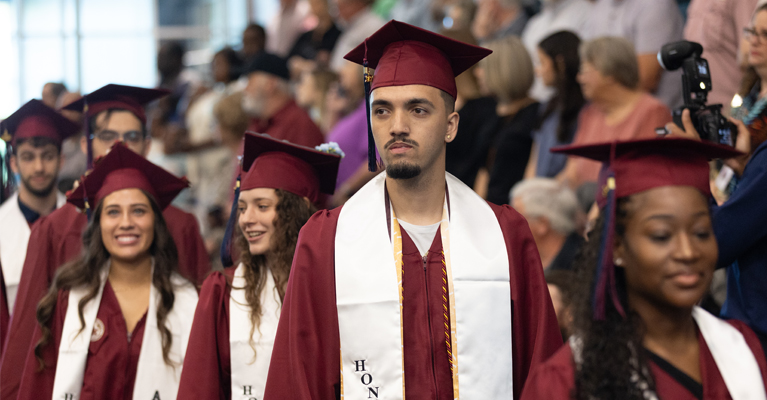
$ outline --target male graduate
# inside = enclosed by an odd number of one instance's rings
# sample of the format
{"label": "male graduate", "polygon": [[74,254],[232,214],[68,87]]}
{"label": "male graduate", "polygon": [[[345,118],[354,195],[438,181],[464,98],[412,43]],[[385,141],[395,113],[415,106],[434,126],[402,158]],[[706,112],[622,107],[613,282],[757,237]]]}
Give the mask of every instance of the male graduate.
{"label": "male graduate", "polygon": [[[81,235],[87,224],[86,210],[80,210],[69,203],[42,219],[32,229],[30,240],[34,245],[29,247],[24,265],[16,303],[13,309],[11,325],[8,332],[0,368],[0,399],[16,399],[21,374],[20,365],[24,364],[31,338],[36,322],[36,307],[52,281],[55,272],[60,266],[76,257],[81,250]],[[86,113],[86,137],[80,142],[90,161],[106,155],[111,146],[118,140],[124,142],[128,148],[143,156],[147,155],[151,142],[147,131],[144,105],[166,95],[168,91],[109,84],[89,94],[64,108]],[[179,258],[179,272],[195,284],[201,284],[210,269],[208,258],[196,219],[191,215],[169,205],[163,213],[178,250]]]}
{"label": "male graduate", "polygon": [[66,202],[65,196],[56,190],[58,172],[62,163],[61,152],[61,144],[64,139],[79,132],[80,128],[38,100],[30,100],[4,121],[0,130],[12,146],[11,167],[20,177],[18,191],[0,206],[0,257],[5,283],[9,311],[13,309],[15,299],[22,272],[32,225],[42,216],[48,215]]}
{"label": "male graduate", "polygon": [[524,218],[510,207],[491,205],[445,171],[445,145],[455,138],[460,117],[453,110],[456,91],[454,77],[490,53],[485,49],[465,44],[392,20],[345,57],[375,70],[369,98],[371,129],[376,148],[386,169],[352,197],[342,208],[317,213],[301,230],[279,324],[264,399],[380,399],[518,399],[530,369],[555,352],[562,342],[534,241]]}

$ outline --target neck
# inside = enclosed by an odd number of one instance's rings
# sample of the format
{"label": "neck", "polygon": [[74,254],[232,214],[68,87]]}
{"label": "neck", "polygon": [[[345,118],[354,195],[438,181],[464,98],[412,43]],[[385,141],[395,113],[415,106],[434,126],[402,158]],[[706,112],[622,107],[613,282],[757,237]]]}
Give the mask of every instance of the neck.
{"label": "neck", "polygon": [[442,221],[442,213],[445,196],[445,173],[443,160],[442,168],[430,173],[424,171],[417,177],[405,180],[391,178],[387,176],[386,181],[387,188],[392,207],[398,218],[415,225],[429,225]]}
{"label": "neck", "polygon": [[641,92],[618,85],[615,85],[605,90],[599,97],[592,99],[593,104],[605,114],[609,116],[610,115],[621,110],[628,105],[632,104],[641,96]]}
{"label": "neck", "polygon": [[110,282],[114,282],[127,286],[151,284],[152,278],[152,258],[148,255],[137,260],[131,261],[122,260],[111,258],[111,265],[109,275]]}
{"label": "neck", "polygon": [[644,324],[645,331],[643,340],[644,346],[657,354],[663,354],[673,350],[683,348],[683,345],[693,342],[697,343],[697,334],[691,308],[676,308],[665,306],[660,306],[643,298],[638,295],[629,293],[628,300],[630,307],[638,313]]}
{"label": "neck", "polygon": [[46,196],[40,197],[33,194],[25,188],[23,184],[19,188],[19,199],[24,205],[43,216],[50,214],[56,207],[57,201],[56,189],[54,189]]}
{"label": "neck", "polygon": [[510,116],[514,115],[527,106],[533,103],[535,101],[529,97],[523,97],[525,98],[505,102],[499,103],[496,108],[497,114],[502,117]]}
{"label": "neck", "polygon": [[536,242],[541,260],[544,269],[548,268],[559,253],[563,246],[567,238],[567,236],[556,233],[548,234],[543,240]]}
{"label": "neck", "polygon": [[760,78],[761,86],[759,96],[760,97],[764,96],[767,92],[767,66],[766,66],[759,69],[757,69],[757,73],[760,77],[764,76],[766,78]]}
{"label": "neck", "polygon": [[288,103],[290,99],[289,95],[283,93],[279,93],[274,95],[270,100],[267,105],[261,118],[261,119],[266,120],[273,116],[285,107]]}

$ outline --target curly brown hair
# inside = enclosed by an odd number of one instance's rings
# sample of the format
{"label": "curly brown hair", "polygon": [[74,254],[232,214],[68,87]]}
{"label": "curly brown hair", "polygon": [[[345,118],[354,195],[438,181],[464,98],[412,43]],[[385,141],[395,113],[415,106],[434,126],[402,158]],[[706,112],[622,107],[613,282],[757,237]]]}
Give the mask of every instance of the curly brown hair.
{"label": "curly brown hair", "polygon": [[[624,318],[609,299],[605,301],[605,319],[600,321],[593,320],[592,296],[595,288],[594,278],[599,259],[602,237],[606,216],[603,208],[588,241],[575,261],[576,280],[573,295],[573,320],[575,334],[582,340],[581,361],[575,373],[575,387],[570,397],[578,400],[611,399],[644,400],[644,396],[635,379],[639,378],[648,384],[644,391],[655,391],[654,381],[648,366],[643,345],[644,325],[639,315],[629,309],[627,304],[625,275],[622,268],[616,268],[615,280],[621,304],[626,313]],[[626,224],[632,213],[631,196],[616,200],[615,232],[616,238],[624,238]]]}
{"label": "curly brown hair", "polygon": [[[255,353],[255,343],[252,338],[256,328],[260,325],[260,317],[262,313],[260,297],[266,283],[265,268],[270,268],[281,303],[284,299],[285,293],[299,232],[303,226],[317,210],[309,201],[290,192],[280,189],[275,189],[278,200],[276,207],[276,215],[274,223],[274,234],[271,248],[267,254],[251,255],[248,249],[247,240],[237,224],[236,244],[241,251],[240,260],[245,268],[244,275],[246,284],[244,288],[247,304],[250,308],[251,330],[251,346]],[[231,281],[227,282],[231,286]]]}
{"label": "curly brown hair", "polygon": [[[78,303],[78,313],[81,325],[80,334],[85,327],[83,311],[86,304],[95,298],[101,285],[100,272],[110,257],[101,239],[100,217],[102,212],[103,199],[97,206],[82,236],[83,244],[81,256],[59,268],[49,290],[38,305],[36,316],[43,335],[34,350],[41,371],[45,366],[41,351],[51,342],[52,334],[50,326],[56,308],[59,291],[80,287],[88,288],[88,294]],[[150,195],[142,191],[147,197],[154,213],[154,239],[148,252],[154,257],[154,268],[152,283],[160,292],[160,304],[157,310],[157,327],[161,333],[164,362],[170,366],[176,366],[169,356],[172,339],[172,334],[165,324],[168,315],[174,304],[175,297],[170,275],[178,269],[178,251],[158,205]]]}

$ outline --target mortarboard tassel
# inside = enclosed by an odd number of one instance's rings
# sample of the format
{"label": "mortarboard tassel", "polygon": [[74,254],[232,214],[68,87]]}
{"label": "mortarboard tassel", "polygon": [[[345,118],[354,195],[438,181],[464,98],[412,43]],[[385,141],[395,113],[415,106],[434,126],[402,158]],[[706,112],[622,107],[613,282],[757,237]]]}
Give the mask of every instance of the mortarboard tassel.
{"label": "mortarboard tassel", "polygon": [[241,175],[238,175],[234,191],[234,197],[229,219],[227,225],[220,250],[220,256],[223,267],[229,267],[233,265],[232,254],[232,245],[235,226],[237,222],[237,214],[241,180]]}
{"label": "mortarboard tassel", "polygon": [[[373,74],[371,74],[366,55],[363,61],[365,98],[367,122],[368,134],[368,168],[371,173],[377,171],[377,164],[374,139],[371,124],[370,94],[371,90],[371,83],[373,79]],[[367,41],[365,41],[365,46],[367,45]],[[367,53],[367,46],[365,50]]]}
{"label": "mortarboard tassel", "polygon": [[613,260],[613,252],[616,208],[615,177],[611,164],[614,159],[615,147],[614,143],[611,149],[610,165],[605,171],[605,184],[602,189],[602,196],[606,199],[605,212],[606,217],[603,229],[599,257],[592,288],[592,307],[594,320],[604,320],[606,316],[606,304],[608,291],[614,306],[621,316],[626,316],[620,301],[615,282],[615,266]]}

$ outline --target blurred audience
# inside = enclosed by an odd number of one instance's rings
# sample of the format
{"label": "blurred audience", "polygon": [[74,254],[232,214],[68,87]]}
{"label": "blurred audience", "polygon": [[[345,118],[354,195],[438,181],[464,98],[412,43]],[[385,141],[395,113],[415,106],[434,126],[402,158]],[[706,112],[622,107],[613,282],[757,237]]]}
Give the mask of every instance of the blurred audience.
{"label": "blurred audience", "polygon": [[55,109],[58,101],[60,97],[64,94],[68,92],[67,88],[63,83],[53,82],[48,82],[43,86],[41,99],[44,104],[51,108]]}
{"label": "blurred audience", "polygon": [[277,139],[286,140],[296,144],[313,147],[323,142],[323,134],[304,109],[298,106],[293,99],[289,82],[290,76],[286,61],[282,58],[273,54],[264,52],[258,55],[246,69],[248,80],[244,93],[242,107],[251,118],[248,130],[258,133],[268,134]]}
{"label": "blurred audience", "polygon": [[584,241],[577,230],[580,212],[577,196],[570,188],[550,178],[533,178],[522,181],[515,185],[511,192],[511,205],[524,216],[528,223],[540,255],[541,261],[545,271],[558,270],[571,270],[575,256]]}
{"label": "blurred audience", "polygon": [[254,23],[250,23],[243,32],[242,37],[242,47],[240,56],[245,66],[249,65],[256,56],[265,50],[266,44],[266,37],[267,37],[265,29],[260,25]]}
{"label": "blurred audience", "polygon": [[[57,187],[63,193],[65,193],[73,188],[74,182],[80,178],[86,171],[87,167],[87,156],[81,149],[79,144],[82,136],[83,135],[79,134],[65,139],[61,144],[62,165],[59,171],[59,181]],[[79,125],[82,125],[82,114],[78,112],[69,110],[62,110],[61,108],[80,99],[83,96],[78,92],[64,92],[58,96],[55,108],[67,119]]]}
{"label": "blurred audience", "polygon": [[572,142],[578,125],[578,116],[585,102],[577,77],[580,66],[580,57],[578,51],[580,40],[574,33],[567,31],[562,31],[545,38],[538,46],[536,52],[539,60],[539,64],[536,70],[538,76],[547,87],[554,89],[554,96],[544,107],[534,135],[534,144],[529,163],[528,177],[534,176],[555,177],[564,167],[567,159],[566,155],[550,153],[552,147],[566,145]]}
{"label": "blurred audience", "polygon": [[477,9],[472,26],[472,32],[479,42],[483,44],[490,41],[501,39],[510,35],[520,36],[524,29],[528,20],[528,17],[519,0],[477,0]]}
{"label": "blurred audience", "polygon": [[757,0],[696,0],[691,2],[687,12],[687,21],[684,31],[684,39],[702,44],[704,51],[703,55],[708,61],[713,84],[708,95],[708,104],[724,104],[724,111],[728,110],[733,96],[738,90],[744,67],[747,63],[747,50],[748,46],[743,31],[750,24],[751,18],[757,4]]}
{"label": "blurred audience", "polygon": [[319,68],[306,72],[302,73],[296,88],[296,100],[297,104],[306,110],[312,119],[319,127],[323,133],[328,132],[332,126],[337,120],[329,118],[326,105],[331,89],[338,91],[338,74],[323,68]]}
{"label": "blurred audience", "polygon": [[315,28],[300,35],[295,42],[287,56],[292,78],[300,77],[302,73],[310,71],[319,67],[327,67],[331,53],[341,33],[329,12],[328,5],[328,0],[308,0],[311,7],[312,15],[316,18],[317,23]]}
{"label": "blurred audience", "polygon": [[279,0],[279,8],[277,12],[266,26],[266,51],[277,55],[281,57],[286,57],[300,35],[312,28],[312,22],[310,19],[310,10],[309,5],[306,0]]}
{"label": "blurred audience", "polygon": [[[604,37],[583,43],[580,48],[581,67],[578,76],[584,98],[591,102],[581,111],[578,121],[578,127],[573,143],[579,145],[598,142],[656,137],[655,130],[671,121],[670,110],[660,101],[639,88],[639,68],[633,46],[628,40],[617,37]],[[576,188],[584,182],[597,180],[601,164],[594,161],[576,157],[570,157],[562,171],[557,176],[558,180],[567,182],[572,188]]]}
{"label": "blurred audience", "polygon": [[338,73],[342,69],[345,63],[344,56],[355,47],[361,43],[368,37],[384,25],[385,21],[371,10],[371,6],[374,0],[331,0],[337,9],[338,15],[336,23],[341,28],[342,32],[331,55],[330,62],[330,68]]}
{"label": "blurred audience", "polygon": [[546,273],[545,277],[560,330],[564,342],[567,343],[568,339],[573,332],[573,315],[572,300],[575,289],[576,273],[568,270],[551,270]]}
{"label": "blurred audience", "polygon": [[[563,31],[570,31],[581,37],[593,4],[588,0],[542,0],[542,10],[530,19],[522,34],[522,40],[532,57],[534,65],[540,65],[541,61],[538,56],[538,47],[542,40],[556,32]],[[530,95],[538,101],[548,101],[554,94],[553,87],[542,81],[541,77],[537,76]],[[577,46],[573,50],[577,50]]]}
{"label": "blurred audience", "polygon": [[489,179],[486,198],[490,202],[501,205],[509,203],[509,192],[513,185],[523,179],[532,146],[532,133],[538,118],[539,103],[528,95],[533,82],[534,74],[531,58],[520,39],[515,36],[508,36],[502,39],[490,42],[485,45],[494,52],[479,63],[479,74],[483,88],[489,91],[497,101],[496,111],[498,120],[488,158]]}
{"label": "blurred audience", "polygon": [[674,0],[596,0],[587,22],[583,37],[588,40],[604,36],[612,36],[623,37],[633,44],[638,65],[639,73],[638,88],[654,95],[668,107],[673,109],[682,105],[681,71],[665,72],[657,60],[657,54],[664,44],[682,40],[684,24],[679,8]]}
{"label": "blurred audience", "polygon": [[391,19],[417,26],[424,29],[436,32],[440,30],[442,23],[439,10],[435,10],[435,1],[431,0],[398,0],[390,11],[389,16]]}
{"label": "blurred audience", "polygon": [[[486,163],[488,150],[497,126],[496,103],[493,98],[482,94],[476,75],[476,65],[456,77],[457,97],[455,103],[455,109],[461,118],[456,136],[446,147],[446,170],[470,187],[474,187],[476,178],[479,171]],[[463,30],[448,30],[440,32],[446,36],[466,43],[477,44],[475,40],[467,28]]]}

